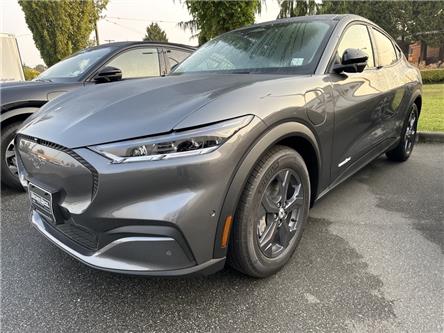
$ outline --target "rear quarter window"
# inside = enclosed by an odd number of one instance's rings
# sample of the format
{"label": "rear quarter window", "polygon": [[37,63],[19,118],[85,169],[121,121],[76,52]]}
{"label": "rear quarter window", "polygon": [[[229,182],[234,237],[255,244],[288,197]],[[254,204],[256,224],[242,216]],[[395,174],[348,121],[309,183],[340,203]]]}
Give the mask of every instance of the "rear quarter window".
{"label": "rear quarter window", "polygon": [[391,40],[386,36],[382,33],[375,29],[373,29],[373,33],[375,42],[376,50],[378,57],[378,66],[386,66],[390,65],[394,63],[398,60],[398,56],[394,46]]}

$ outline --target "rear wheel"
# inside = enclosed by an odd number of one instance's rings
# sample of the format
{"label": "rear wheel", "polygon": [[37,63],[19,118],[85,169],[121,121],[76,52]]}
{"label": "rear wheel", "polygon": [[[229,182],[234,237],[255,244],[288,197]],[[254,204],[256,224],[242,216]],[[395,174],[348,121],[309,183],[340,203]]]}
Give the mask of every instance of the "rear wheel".
{"label": "rear wheel", "polygon": [[23,190],[23,187],[22,187],[18,177],[17,163],[14,144],[14,140],[17,129],[19,128],[22,122],[15,122],[2,128],[1,135],[1,181],[4,185],[17,190]]}
{"label": "rear wheel", "polygon": [[310,197],[310,190],[309,175],[303,159],[297,152],[287,147],[277,146],[272,149],[258,161],[249,179],[239,202],[230,243],[229,262],[234,268],[248,275],[255,277],[267,277],[280,269],[287,263],[299,242],[308,217]]}
{"label": "rear wheel", "polygon": [[410,156],[413,150],[414,145],[416,141],[417,135],[418,109],[415,103],[411,107],[407,117],[404,124],[400,142],[395,148],[391,150],[386,153],[387,157],[391,160],[401,162],[406,161]]}

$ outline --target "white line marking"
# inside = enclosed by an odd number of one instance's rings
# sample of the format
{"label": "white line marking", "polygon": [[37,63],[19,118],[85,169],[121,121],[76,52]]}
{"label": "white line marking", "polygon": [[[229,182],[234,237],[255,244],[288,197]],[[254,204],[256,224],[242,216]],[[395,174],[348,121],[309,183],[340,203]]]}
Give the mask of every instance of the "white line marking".
{"label": "white line marking", "polygon": [[349,157],[347,158],[340,163],[339,162],[338,167],[341,167],[347,163],[351,160],[351,157]]}

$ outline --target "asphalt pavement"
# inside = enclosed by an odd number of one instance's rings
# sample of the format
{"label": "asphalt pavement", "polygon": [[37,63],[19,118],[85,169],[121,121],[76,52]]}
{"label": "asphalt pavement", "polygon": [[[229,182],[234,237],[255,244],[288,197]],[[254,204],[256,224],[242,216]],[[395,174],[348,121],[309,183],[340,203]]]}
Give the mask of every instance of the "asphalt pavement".
{"label": "asphalt pavement", "polygon": [[102,272],[86,267],[48,242],[28,222],[28,204],[26,195],[3,189],[1,193],[1,332],[10,332],[197,332],[390,332],[444,332],[444,320],[444,144],[418,144],[410,160],[401,164],[393,163],[382,157],[373,162],[319,201],[311,211],[310,220],[297,251],[287,266],[273,277],[260,280],[248,278],[229,268],[207,277],[163,279],[126,276]]}

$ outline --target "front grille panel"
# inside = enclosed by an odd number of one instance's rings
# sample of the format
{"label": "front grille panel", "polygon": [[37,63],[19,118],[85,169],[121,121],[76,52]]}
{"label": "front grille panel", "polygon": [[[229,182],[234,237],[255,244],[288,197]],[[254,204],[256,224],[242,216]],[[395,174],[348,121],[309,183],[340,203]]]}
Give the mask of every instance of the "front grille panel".
{"label": "front grille panel", "polygon": [[80,163],[90,171],[92,175],[92,199],[94,198],[97,192],[98,188],[98,173],[96,169],[89,163],[76,153],[70,149],[55,143],[50,142],[42,139],[32,137],[25,135],[18,135],[17,143],[22,137],[23,139],[34,142],[43,146],[60,151],[67,154],[76,160]]}
{"label": "front grille panel", "polygon": [[72,150],[64,147],[44,140],[32,138],[20,135],[17,139],[17,152],[24,170],[25,177],[32,183],[57,196],[55,203],[64,207],[70,212],[74,214],[80,214],[85,211],[97,193],[98,185],[98,173],[92,166]]}
{"label": "front grille panel", "polygon": [[[18,135],[16,139],[17,156],[21,169],[25,171],[25,177],[33,184],[37,185],[51,194],[53,211],[57,221],[46,221],[54,228],[71,240],[87,250],[97,250],[98,240],[96,233],[86,227],[75,222],[70,214],[81,214],[89,205],[97,193],[98,185],[98,174],[94,167],[72,150],[57,144],[44,140],[23,135]],[[70,212],[64,213],[64,209]]]}

